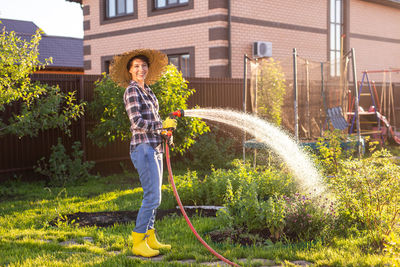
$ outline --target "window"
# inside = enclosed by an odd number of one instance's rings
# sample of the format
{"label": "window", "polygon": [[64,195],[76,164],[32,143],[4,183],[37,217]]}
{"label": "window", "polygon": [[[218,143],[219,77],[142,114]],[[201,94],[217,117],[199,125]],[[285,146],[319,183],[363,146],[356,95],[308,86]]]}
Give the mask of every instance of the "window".
{"label": "window", "polygon": [[106,18],[111,18],[129,15],[134,13],[134,0],[106,0]]}
{"label": "window", "polygon": [[154,0],[155,2],[154,7],[157,9],[159,9],[173,7],[177,6],[184,5],[188,4],[189,0]]}
{"label": "window", "polygon": [[181,54],[179,55],[168,55],[168,63],[176,66],[178,70],[182,72],[183,77],[189,77],[190,75],[190,55],[188,54]]}
{"label": "window", "polygon": [[330,76],[341,76],[341,42],[343,22],[342,17],[343,12],[342,5],[342,0],[330,0],[330,45],[329,43],[330,51],[330,59],[331,65]]}

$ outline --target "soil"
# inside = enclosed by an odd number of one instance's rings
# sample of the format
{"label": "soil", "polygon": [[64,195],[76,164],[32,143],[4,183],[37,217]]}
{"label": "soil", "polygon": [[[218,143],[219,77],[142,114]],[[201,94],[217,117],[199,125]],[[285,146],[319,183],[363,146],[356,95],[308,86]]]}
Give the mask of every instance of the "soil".
{"label": "soil", "polygon": [[[53,219],[49,224],[56,227],[58,221],[67,222],[71,224],[75,224],[79,227],[93,226],[102,227],[108,227],[117,224],[124,224],[134,222],[136,219],[138,211],[114,211],[110,212],[80,212],[69,214]],[[254,233],[250,233],[235,229],[225,229],[223,230],[217,230],[207,233],[213,242],[218,243],[227,241],[246,246],[259,245],[264,243],[269,238],[268,231],[259,231]],[[216,217],[216,209],[204,209],[198,208],[184,209],[189,217],[196,215],[207,217]],[[156,219],[159,220],[166,216],[182,216],[180,209],[170,209],[166,210],[157,210]]]}
{"label": "soil", "polygon": [[[50,222],[50,225],[56,226],[58,221],[64,222],[66,221],[72,224],[76,224],[80,227],[90,226],[105,227],[113,226],[115,224],[124,224],[129,223],[136,220],[137,215],[139,211],[114,211],[112,212],[95,212],[89,213],[85,212],[81,212],[70,214],[65,215],[61,217],[57,217]],[[186,209],[187,216],[197,215],[207,217],[216,217],[216,210],[208,209]],[[182,216],[180,209],[170,209],[168,210],[158,210],[156,215],[156,219],[159,220],[166,216],[170,216],[173,215],[178,216]]]}

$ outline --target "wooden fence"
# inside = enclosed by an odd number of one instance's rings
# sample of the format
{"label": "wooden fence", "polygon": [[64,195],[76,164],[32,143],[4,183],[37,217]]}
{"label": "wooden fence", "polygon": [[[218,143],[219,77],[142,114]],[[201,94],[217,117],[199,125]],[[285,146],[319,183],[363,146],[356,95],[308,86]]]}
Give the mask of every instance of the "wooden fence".
{"label": "wooden fence", "polygon": [[[129,157],[128,151],[129,147],[128,142],[115,142],[104,147],[98,147],[87,137],[86,132],[94,124],[85,116],[78,121],[71,126],[71,136],[67,136],[57,129],[41,131],[37,137],[24,137],[20,138],[10,135],[4,136],[0,138],[0,145],[1,149],[0,160],[0,180],[13,175],[22,175],[26,173],[31,174],[34,166],[40,158],[44,157],[48,158],[51,153],[51,147],[57,143],[60,137],[62,142],[66,148],[70,148],[74,141],[80,141],[84,152],[84,159],[96,162],[95,170],[104,173],[113,172],[121,169],[120,163],[123,162],[127,168],[130,168]],[[242,107],[242,97],[243,80],[239,79],[233,79],[217,78],[213,79],[199,78],[188,78],[190,87],[196,89],[196,93],[189,98],[188,105],[190,109],[195,106],[206,107],[220,107],[240,110]],[[63,92],[76,91],[78,99],[89,101],[93,98],[94,81],[101,79],[101,76],[95,75],[66,75],[44,74],[36,74],[32,76],[32,80],[51,85],[58,85]],[[3,113],[0,116],[8,116]]]}
{"label": "wooden fence", "polygon": [[[95,170],[104,173],[114,172],[121,169],[121,161],[128,169],[133,165],[129,163],[128,142],[116,142],[101,148],[94,145],[86,135],[87,130],[94,125],[86,116],[71,125],[71,136],[66,136],[60,131],[55,129],[44,131],[34,138],[26,137],[20,138],[13,136],[4,136],[0,138],[1,153],[0,158],[0,180],[16,174],[32,173],[33,167],[41,157],[48,158],[51,152],[51,147],[57,143],[58,138],[61,138],[65,147],[69,148],[75,140],[81,142],[85,160],[96,161]],[[204,107],[223,108],[242,110],[243,106],[243,79],[215,78],[188,78],[190,88],[196,89],[196,93],[189,98],[188,105],[190,109],[196,106]],[[90,101],[93,95],[94,82],[102,77],[95,75],[66,75],[44,74],[34,74],[31,79],[52,85],[58,85],[64,92],[76,90],[78,99]],[[283,110],[283,126],[293,133],[293,94],[289,85],[285,99]],[[321,96],[319,91],[311,92],[310,102],[312,115],[318,119],[316,124],[322,124],[325,118],[323,113]],[[301,89],[299,93],[300,124],[306,125],[304,111],[308,104]],[[328,105],[334,103],[334,97],[328,97]],[[250,102],[247,102],[247,111],[251,110]],[[400,100],[399,96],[395,93],[395,101]],[[328,95],[336,95],[333,89]],[[250,98],[249,92],[246,99]],[[0,112],[0,116],[6,116]]]}

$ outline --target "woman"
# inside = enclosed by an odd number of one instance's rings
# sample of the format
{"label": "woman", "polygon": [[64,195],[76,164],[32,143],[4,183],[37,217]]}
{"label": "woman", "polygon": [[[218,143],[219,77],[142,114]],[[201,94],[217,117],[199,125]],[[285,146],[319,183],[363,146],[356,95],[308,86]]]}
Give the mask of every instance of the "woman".
{"label": "woman", "polygon": [[159,254],[159,249],[171,249],[171,245],[165,245],[158,242],[155,234],[154,223],[157,209],[161,202],[161,191],[163,167],[163,153],[162,138],[160,134],[161,129],[166,128],[176,128],[176,120],[168,118],[162,123],[158,112],[159,108],[158,100],[151,89],[148,85],[153,83],[158,80],[168,62],[166,55],[156,50],[144,49],[139,49],[115,57],[110,69],[110,75],[112,79],[122,86],[126,87],[124,95],[124,100],[125,106],[131,125],[132,138],[130,144],[130,153],[131,159],[139,174],[139,178],[143,189],[143,200],[136,221],[135,229],[132,234],[133,240],[133,254],[145,257],[152,257]]}

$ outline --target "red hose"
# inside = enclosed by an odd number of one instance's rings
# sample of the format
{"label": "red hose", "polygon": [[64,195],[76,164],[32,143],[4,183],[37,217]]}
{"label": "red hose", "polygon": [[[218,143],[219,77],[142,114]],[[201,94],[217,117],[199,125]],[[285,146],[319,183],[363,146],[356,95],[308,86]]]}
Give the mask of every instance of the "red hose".
{"label": "red hose", "polygon": [[167,142],[165,143],[166,155],[166,159],[169,176],[169,180],[172,186],[174,194],[179,206],[182,213],[186,221],[193,233],[196,237],[203,245],[205,247],[213,254],[218,258],[226,263],[231,265],[234,266],[240,267],[239,265],[235,263],[230,261],[219,254],[213,249],[202,239],[193,226],[185,211],[185,210],[182,204],[175,185],[172,173],[169,154],[169,148]]}

